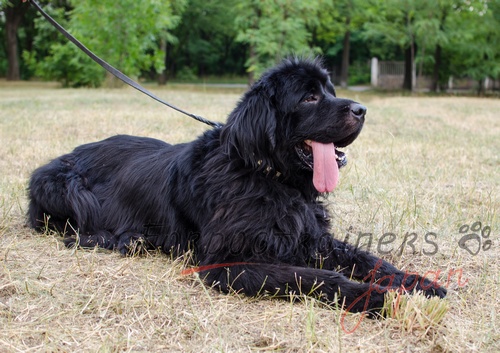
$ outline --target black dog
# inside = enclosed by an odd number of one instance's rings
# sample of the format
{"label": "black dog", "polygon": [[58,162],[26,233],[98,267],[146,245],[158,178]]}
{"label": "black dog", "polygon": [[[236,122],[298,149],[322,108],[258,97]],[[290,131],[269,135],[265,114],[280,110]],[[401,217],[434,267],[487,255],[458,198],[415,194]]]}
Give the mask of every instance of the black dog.
{"label": "black dog", "polygon": [[339,170],[346,162],[345,155],[336,148],[348,146],[360,134],[367,108],[350,100],[337,98],[327,73],[318,60],[303,60],[293,58],[268,71],[244,96],[223,126],[209,131],[191,143],[172,145],[155,139],[127,136],[115,136],[100,142],[83,145],[33,172],[29,187],[29,222],[32,227],[42,230],[47,226],[64,234],[68,245],[116,249],[126,254],[139,244],[177,255],[192,249],[205,282],[225,292],[232,290],[251,295],[266,293],[284,296],[294,293],[314,295],[329,303],[339,303],[354,312],[375,311],[382,307],[386,290],[398,288],[422,290],[429,296],[445,297],[445,289],[415,274],[408,275],[374,256],[330,236],[328,214],[318,198],[322,193],[333,191],[337,183]]}

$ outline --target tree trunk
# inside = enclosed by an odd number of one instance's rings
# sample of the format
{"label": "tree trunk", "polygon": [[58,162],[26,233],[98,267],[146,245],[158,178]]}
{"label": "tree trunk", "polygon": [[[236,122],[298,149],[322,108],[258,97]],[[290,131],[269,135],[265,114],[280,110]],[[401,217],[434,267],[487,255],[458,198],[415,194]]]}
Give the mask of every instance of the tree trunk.
{"label": "tree trunk", "polygon": [[[340,79],[341,83],[341,87],[346,88],[348,85],[349,59],[350,61],[350,35],[351,33],[349,29],[348,29],[344,35],[343,46],[342,62],[341,67],[341,75]],[[347,19],[346,22],[347,26],[349,25],[350,19]]]}
{"label": "tree trunk", "polygon": [[168,65],[167,56],[168,58],[167,51],[167,41],[163,38],[160,43],[160,49],[164,54],[164,68],[160,74],[158,78],[158,84],[161,85],[166,85],[167,79],[167,69]]}
{"label": "tree trunk", "polygon": [[411,91],[412,90],[413,62],[413,45],[410,45],[409,47],[405,49],[405,67],[404,76],[403,89]]}
{"label": "tree trunk", "polygon": [[433,92],[437,92],[439,87],[439,72],[442,60],[442,49],[440,45],[438,44],[435,49],[434,60],[435,60],[434,65],[432,80],[432,84],[431,89]]}
{"label": "tree trunk", "polygon": [[478,80],[478,89],[477,94],[478,92],[478,96],[482,97],[484,96],[486,91],[485,86],[485,78]]}
{"label": "tree trunk", "polygon": [[24,4],[19,0],[15,1],[11,1],[12,5],[4,5],[6,36],[6,44],[8,67],[6,75],[6,79],[11,81],[20,80],[21,76],[20,74],[19,53],[17,33],[20,23],[25,13],[27,12],[29,5],[28,3]]}
{"label": "tree trunk", "polygon": [[[250,66],[257,62],[258,59],[256,53],[254,44],[250,44],[249,49],[249,60],[251,64]],[[249,71],[248,76],[248,80],[250,87],[255,81],[255,72],[253,71]]]}
{"label": "tree trunk", "polygon": [[[431,91],[436,92],[439,90],[439,74],[440,68],[442,64],[442,48],[439,41],[436,45],[434,56],[434,66],[433,71]],[[439,29],[442,32],[444,32],[444,26],[448,13],[447,9],[446,7],[441,10]]]}

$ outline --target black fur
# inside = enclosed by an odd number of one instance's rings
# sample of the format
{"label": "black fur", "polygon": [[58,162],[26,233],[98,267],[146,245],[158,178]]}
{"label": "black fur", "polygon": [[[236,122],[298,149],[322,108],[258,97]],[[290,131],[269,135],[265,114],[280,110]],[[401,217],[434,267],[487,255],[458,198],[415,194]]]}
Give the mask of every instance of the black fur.
{"label": "black fur", "polygon": [[[126,136],[114,136],[103,141],[79,146],[71,153],[58,158],[34,171],[29,186],[29,224],[42,231],[46,225],[64,234],[68,245],[96,246],[128,253],[139,244],[179,255],[189,249],[194,251],[195,259],[206,282],[226,292],[232,289],[250,295],[268,292],[279,296],[295,293],[315,295],[330,303],[342,303],[352,311],[375,311],[382,306],[385,290],[404,286],[424,291],[427,295],[445,297],[446,290],[415,274],[407,276],[390,264],[366,252],[333,238],[329,233],[329,218],[312,181],[312,172],[299,157],[296,148],[309,139],[342,147],[348,145],[358,136],[364,122],[365,108],[350,100],[337,98],[327,73],[318,60],[288,59],[265,74],[243,97],[222,128],[210,130],[193,142],[175,145],[149,138]],[[214,268],[202,266],[225,264]]]}

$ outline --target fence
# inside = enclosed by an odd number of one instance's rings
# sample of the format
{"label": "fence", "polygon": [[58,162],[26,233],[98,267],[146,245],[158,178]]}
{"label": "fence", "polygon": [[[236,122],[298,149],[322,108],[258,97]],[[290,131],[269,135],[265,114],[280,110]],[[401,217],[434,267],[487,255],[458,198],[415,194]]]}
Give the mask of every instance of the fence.
{"label": "fence", "polygon": [[[404,62],[390,61],[380,61],[376,58],[372,58],[371,63],[371,86],[389,90],[394,89],[400,89],[403,87],[405,66]],[[466,90],[473,90],[478,88],[478,82],[469,78],[456,78],[450,77],[448,83],[444,89],[448,92]],[[432,86],[432,79],[428,76],[416,76],[416,71],[414,66],[413,71],[413,85],[415,90],[429,90]],[[500,80],[493,80],[486,77],[484,84],[486,90],[498,90],[500,87]]]}
{"label": "fence", "polygon": [[386,89],[398,89],[402,88],[404,79],[404,62],[384,61],[379,62],[377,58],[372,58],[371,69],[371,80],[372,86],[379,87]]}

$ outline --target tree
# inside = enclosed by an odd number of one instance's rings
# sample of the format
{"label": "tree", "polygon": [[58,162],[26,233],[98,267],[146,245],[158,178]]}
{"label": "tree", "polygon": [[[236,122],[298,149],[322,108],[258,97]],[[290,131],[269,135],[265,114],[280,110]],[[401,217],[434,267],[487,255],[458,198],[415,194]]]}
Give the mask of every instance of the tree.
{"label": "tree", "polygon": [[5,15],[6,48],[8,65],[6,76],[6,80],[20,80],[21,76],[20,73],[19,52],[17,32],[21,21],[29,8],[29,4],[25,3],[23,4],[21,0],[13,0],[9,1],[0,1],[0,7],[3,11]]}
{"label": "tree", "polygon": [[351,22],[351,17],[349,12],[345,21],[346,29],[343,40],[343,46],[342,59],[340,79],[341,79],[341,87],[347,88],[348,83],[349,62],[350,56],[350,44],[351,30],[350,26]]}
{"label": "tree", "polygon": [[403,89],[412,90],[414,85],[413,77],[414,65],[416,53],[416,29],[415,24],[418,17],[417,15],[424,5],[424,2],[417,0],[371,0],[368,5],[367,20],[363,27],[366,41],[383,41],[389,44],[397,45],[404,51],[405,65]]}
{"label": "tree", "polygon": [[[452,1],[448,0],[438,0],[436,4],[438,8],[434,13],[437,17],[437,22],[434,23],[433,30],[429,30],[429,28],[425,28],[422,32],[427,34],[425,39],[434,42],[434,64],[432,76],[432,82],[431,91],[437,92],[439,88],[441,65],[442,67],[442,49],[449,41],[449,35],[446,29],[446,23],[452,13]],[[424,43],[427,41],[421,41]]]}
{"label": "tree", "polygon": [[457,0],[422,0],[422,7],[419,12],[415,27],[416,36],[420,52],[417,59],[419,62],[419,77],[423,74],[423,70],[427,63],[431,65],[432,69],[428,71],[432,76],[431,90],[435,92],[439,90],[439,85],[447,79],[449,74],[449,70],[443,70],[443,65],[446,53],[443,52],[443,48],[449,44],[454,32],[450,27],[450,23],[455,21],[457,13],[456,8],[457,4]]}
{"label": "tree", "polygon": [[218,1],[214,0],[191,0],[189,5],[183,13],[181,23],[172,33],[176,38],[176,42],[170,42],[168,48],[169,75],[182,79],[192,77],[210,75],[238,74],[243,73],[244,55],[244,45],[235,41],[236,33],[234,21],[235,15],[235,0]]}
{"label": "tree", "polygon": [[236,40],[247,44],[249,48],[249,53],[246,65],[250,83],[268,67],[273,65],[283,56],[289,54],[299,54],[317,52],[317,48],[310,48],[309,43],[311,36],[309,27],[317,25],[317,19],[320,9],[320,1],[284,0],[239,0],[236,7],[238,14],[235,19],[238,33]]}
{"label": "tree", "polygon": [[[500,69],[500,48],[498,32],[500,25],[500,0],[315,0],[307,2],[300,0],[168,0],[122,1],[100,0],[43,0],[44,8],[88,47],[101,57],[129,75],[156,79],[161,71],[162,82],[166,82],[167,76],[198,78],[207,75],[240,75],[247,72],[251,81],[265,69],[288,54],[323,54],[327,65],[336,71],[338,65],[342,69],[339,75],[342,87],[356,79],[362,80],[368,74],[362,64],[371,56],[377,56],[382,60],[406,60],[405,88],[414,87],[413,74],[417,65],[419,75],[432,75],[434,91],[451,77],[471,77],[478,81],[480,92],[488,77],[497,79]],[[99,86],[105,77],[104,71],[69,42],[32,8],[21,0],[0,0],[0,36],[7,40],[0,42],[0,71],[8,72],[8,79],[26,78],[33,74],[51,80],[60,80],[66,86]],[[17,54],[22,50],[23,54],[20,61]]]}
{"label": "tree", "polygon": [[458,77],[470,77],[478,81],[478,94],[484,94],[485,84],[486,77],[495,78],[500,77],[500,40],[498,34],[498,30],[500,27],[500,0],[477,0],[475,1],[470,1],[459,4],[455,9],[458,15],[456,19],[450,26],[454,35],[449,45],[444,48],[450,55],[450,70],[452,74]]}
{"label": "tree", "polygon": [[[62,83],[63,87],[77,87],[81,86],[96,87],[100,85],[104,76],[105,71],[63,36],[42,16],[38,16],[34,21],[34,26],[37,32],[33,39],[32,46],[34,50],[24,50],[22,56],[25,63],[35,76],[41,78],[48,80],[56,80]],[[64,2],[56,6],[51,3],[44,6],[44,11],[47,13],[66,29],[70,27],[70,15],[73,9],[68,2]],[[79,36],[73,31],[71,31],[73,35]]]}
{"label": "tree", "polygon": [[341,51],[341,62],[340,83],[342,87],[347,87],[349,79],[349,70],[351,58],[351,43],[353,35],[355,36],[364,23],[366,7],[365,6],[365,0],[336,0],[334,1],[328,1],[322,4],[322,10],[320,13],[318,29],[316,33],[316,39],[320,40],[320,45],[325,53],[335,56]]}
{"label": "tree", "polygon": [[172,1],[172,16],[178,17],[179,24],[174,28],[172,28],[172,34],[168,31],[164,31],[164,36],[160,40],[160,51],[163,52],[164,56],[163,62],[164,66],[158,78],[158,82],[160,85],[164,85],[167,83],[168,73],[168,66],[171,60],[172,56],[169,49],[169,45],[178,44],[178,39],[175,30],[184,23],[183,18],[184,11],[186,8],[188,0],[181,1]]}
{"label": "tree", "polygon": [[[409,89],[413,86],[412,73],[415,59],[419,60],[419,71],[421,75],[426,66],[430,65],[431,69],[426,71],[432,74],[432,89],[437,90],[440,83],[448,79],[449,75],[462,76],[467,75],[478,80],[482,86],[486,77],[497,77],[500,63],[497,31],[500,26],[498,15],[499,0],[371,0],[369,8],[372,13],[364,26],[365,38],[377,43],[391,43],[399,46],[405,52],[405,73],[404,88]],[[384,55],[388,54],[387,47],[376,49]]]}
{"label": "tree", "polygon": [[[164,67],[164,57],[165,53],[160,50],[160,41],[169,39],[168,32],[179,24],[180,18],[179,14],[173,15],[172,5],[175,1],[175,8],[181,12],[187,1],[180,0],[160,1],[150,0],[146,1],[124,0],[117,2],[113,0],[73,0],[75,8],[72,18],[72,28],[82,34],[82,38],[89,38],[88,42],[94,50],[119,68],[127,75],[138,76],[142,70],[147,70],[152,66],[156,72],[161,72]],[[95,26],[96,14],[99,14],[99,26]]]}
{"label": "tree", "polygon": [[[70,2],[73,6],[67,26],[71,33],[99,56],[129,76],[139,76],[142,70],[149,70],[152,66],[156,72],[162,71],[164,66],[164,53],[159,49],[162,39],[168,38],[168,31],[175,27],[179,22],[180,17],[172,15],[172,1],[151,0],[145,1],[125,0],[117,2],[110,0],[75,0]],[[104,78],[103,71],[94,63],[84,56],[72,43],[66,41],[53,43],[50,48],[48,57],[40,58],[26,54],[26,59],[37,68],[36,72],[49,79],[56,79],[68,86],[97,86],[101,84]],[[185,5],[185,1],[175,0],[177,8]]]}

